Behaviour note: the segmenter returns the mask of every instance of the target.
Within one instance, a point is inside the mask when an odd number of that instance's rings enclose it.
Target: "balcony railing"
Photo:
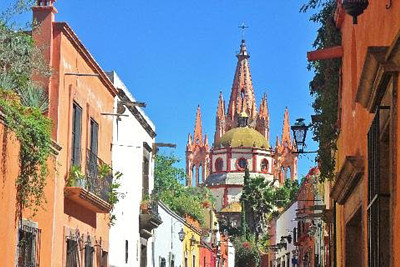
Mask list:
[[[145,212],[143,209],[140,214],[139,217],[140,236],[146,239],[147,239],[152,236],[151,232],[153,229],[158,227],[162,222],[162,220],[158,211],[158,201],[157,192],[153,191],[148,202],[148,206]]]
[[[85,179],[79,180],[80,184],[78,183],[77,185],[85,188],[90,192],[101,198],[103,200],[109,202],[109,198],[111,186],[113,180],[112,169],[108,167],[108,165],[103,162],[96,154],[92,153],[92,151],[88,149],[87,151],[86,172]]]
[[[98,158],[97,155],[88,150],[87,149],[86,170],[84,174],[81,170],[79,166],[72,166],[69,175],[69,179],[64,190],[65,197],[97,213],[108,213],[112,208],[112,203],[110,203],[110,196],[113,179],[113,175],[111,167]]]

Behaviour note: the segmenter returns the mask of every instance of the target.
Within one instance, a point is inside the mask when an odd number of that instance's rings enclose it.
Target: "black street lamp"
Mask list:
[[[307,125],[304,123],[304,119],[302,118],[298,118],[295,123],[291,128],[293,132],[294,139],[296,146],[297,151],[291,153],[299,154],[306,153],[316,153],[319,151],[303,151],[306,146],[305,142],[308,129],[311,127],[311,124]]]
[[[307,131],[310,126],[305,125],[304,120],[303,118],[298,118],[293,126],[291,126],[291,128],[293,132],[294,140],[295,140],[298,152],[298,153],[302,153],[305,146],[305,142]]]
[[[182,228],[181,229],[178,233],[179,239],[182,243],[185,237],[185,234]]]

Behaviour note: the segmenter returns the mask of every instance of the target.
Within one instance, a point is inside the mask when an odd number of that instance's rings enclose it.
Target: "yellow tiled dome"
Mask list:
[[[220,147],[251,147],[268,149],[269,147],[268,143],[266,139],[262,134],[255,130],[251,128],[247,127],[239,127],[230,130],[223,135],[218,142],[216,142],[214,146],[217,148]]]

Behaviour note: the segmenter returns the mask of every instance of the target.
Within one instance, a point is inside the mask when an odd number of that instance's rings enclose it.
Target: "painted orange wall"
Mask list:
[[[0,138],[1,142],[0,149],[0,209],[4,217],[0,221],[0,253],[0,257],[2,266],[15,266],[18,237],[17,231],[18,227],[18,221],[16,218],[16,187],[15,183],[19,173],[19,142],[13,133],[5,127],[2,120],[0,118]],[[45,198],[47,202],[44,206],[46,211],[41,210],[34,218],[30,211],[26,210],[23,214],[23,218],[29,218],[34,222],[38,222],[38,229],[43,229],[41,233],[41,239],[40,260],[41,266],[51,266],[51,258],[49,257],[52,251],[51,242],[52,238],[53,218],[54,212],[53,205],[54,201],[55,163],[55,154],[48,159],[48,174],[47,185],[45,188]]]
[[[81,234],[88,235],[100,242],[103,249],[108,252],[109,215],[101,213],[96,214],[73,202],[64,198],[64,190],[71,159],[72,104],[75,100],[82,108],[82,134],[81,145],[82,171],[86,166],[86,151],[90,143],[90,117],[94,118],[99,125],[98,157],[106,163],[111,165],[111,149],[113,121],[114,117],[101,115],[102,112],[112,113],[116,90],[97,64],[77,38],[68,25],[54,22],[54,7],[35,7],[34,16],[40,21],[38,32],[34,31],[33,36],[36,45],[43,48],[44,57],[52,68],[53,74],[50,79],[34,77],[48,86],[49,98],[49,110],[48,115],[53,121],[54,126],[52,136],[61,150],[57,156],[53,155],[48,164],[49,174],[45,191],[47,203],[31,220],[38,223],[38,228],[41,229],[40,266],[65,266],[66,242],[65,236],[69,234],[69,230],[79,229]],[[14,220],[16,197],[15,179],[18,175],[19,144],[14,135],[10,132],[6,137],[3,124],[0,120],[0,139],[3,143],[0,147],[0,210],[10,218],[6,220],[0,220],[0,257],[2,266],[14,266],[17,246],[17,224]],[[81,77],[65,75],[65,72],[101,74],[99,77]],[[29,210],[23,213],[24,218],[30,218]],[[95,256],[95,266],[100,266]]]
[[[55,127],[58,143],[63,148],[58,158],[57,185],[55,194],[57,197],[56,201],[55,232],[57,236],[54,240],[53,262],[65,262],[66,243],[63,237],[68,234],[65,229],[79,229],[80,232],[102,240],[102,247],[108,251],[109,214],[92,214],[92,220],[96,220],[95,226],[85,223],[77,218],[82,214],[87,215],[91,213],[80,206],[64,199],[64,188],[70,166],[72,146],[72,105],[75,100],[82,108],[82,122],[81,155],[82,169],[85,170],[87,150],[90,146],[90,118],[94,119],[99,125],[98,157],[106,163],[111,165],[112,121],[114,117],[101,115],[102,112],[113,113],[113,96],[98,77],[81,77],[65,75],[66,72],[83,73],[95,73],[87,61],[77,50],[61,29],[56,28],[54,32],[54,50],[53,65],[54,71],[57,75],[53,76],[49,94],[55,96],[50,100],[56,103],[58,115],[58,123]]]
[[[343,53],[342,64],[342,120],[340,133],[338,141],[337,163],[336,170],[340,170],[347,155],[360,155],[364,157],[365,161],[365,166],[368,166],[367,157],[367,134],[374,114],[371,114],[359,104],[355,102],[355,97],[362,69],[364,64],[366,52],[369,46],[390,46],[398,33],[400,28],[400,3],[396,1],[392,1],[392,7],[386,10],[386,5],[388,1],[370,0],[369,5],[362,15],[358,17],[358,24],[354,25],[350,16],[346,15],[341,25]],[[344,207],[338,207],[337,212],[338,233],[337,240],[337,266],[344,266],[345,221],[344,214],[345,214]],[[363,201],[363,214],[364,256],[364,262],[367,263],[367,214],[366,210],[367,202],[367,177],[366,171],[362,182],[361,193]],[[393,238],[394,244],[393,251],[398,251],[400,246],[400,218],[398,204],[399,194],[396,194],[394,204]],[[400,265],[400,253],[393,253],[395,266]],[[397,175],[397,182],[400,178],[399,175]],[[398,169],[396,173],[400,173]]]

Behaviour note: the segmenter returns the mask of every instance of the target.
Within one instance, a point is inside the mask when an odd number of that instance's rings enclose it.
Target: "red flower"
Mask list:
[[[250,246],[249,242],[243,242],[243,244],[242,244],[244,248],[249,250],[251,246]]]

